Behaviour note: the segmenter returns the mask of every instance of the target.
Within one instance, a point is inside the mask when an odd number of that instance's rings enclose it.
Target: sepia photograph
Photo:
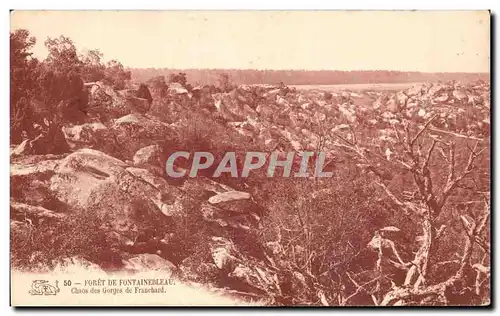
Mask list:
[[[115,306],[382,307],[460,306],[491,307],[491,79],[491,11],[244,11],[105,11],[11,10],[10,15],[10,300],[11,306]]]

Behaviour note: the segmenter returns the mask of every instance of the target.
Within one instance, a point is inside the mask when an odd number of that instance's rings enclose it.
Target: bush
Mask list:
[[[147,99],[150,106],[153,100],[152,96],[147,86],[148,85],[142,84],[141,83],[137,92],[137,97],[140,98]]]
[[[105,234],[101,227],[102,222],[97,215],[97,212],[90,210],[82,210],[71,214],[59,221],[49,220],[40,221],[37,226],[26,223],[25,227],[17,229],[11,229],[11,259],[12,267],[20,270],[31,271],[41,267],[45,267],[50,269],[54,267],[54,263],[59,259],[77,256],[104,267],[112,268],[121,265],[121,258],[117,251],[111,248],[107,243]]]

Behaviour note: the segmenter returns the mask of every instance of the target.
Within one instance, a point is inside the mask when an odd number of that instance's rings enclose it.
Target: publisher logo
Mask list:
[[[31,289],[28,294],[35,295],[55,295],[60,292],[60,290],[58,286],[58,281],[55,281],[55,285],[51,285],[47,280],[34,280],[31,285]]]

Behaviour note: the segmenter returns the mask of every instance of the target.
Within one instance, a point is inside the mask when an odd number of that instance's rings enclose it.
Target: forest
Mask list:
[[[173,73],[185,73],[189,79],[190,83],[194,85],[207,84],[216,84],[221,74],[227,74],[235,84],[277,84],[282,82],[288,85],[324,85],[347,84],[386,83],[401,83],[449,81],[454,80],[466,82],[481,80],[489,80],[489,74],[479,73],[433,73],[411,72],[382,70],[364,71],[346,71],[324,70],[315,71],[309,70],[271,70],[235,69],[181,69],[149,68],[145,69],[129,68],[134,81],[144,82],[154,77],[161,76],[169,77]]]

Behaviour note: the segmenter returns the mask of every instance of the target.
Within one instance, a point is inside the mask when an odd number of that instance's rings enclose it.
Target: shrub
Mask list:
[[[38,225],[31,225],[27,222],[24,228],[16,229],[11,229],[11,262],[13,268],[24,270],[32,270],[41,267],[53,268],[55,261],[62,258],[77,256],[104,267],[108,267],[112,268],[121,264],[121,259],[117,251],[111,248],[106,241],[106,237],[101,227],[102,222],[95,211],[89,210],[83,210],[70,214],[60,221],[48,220],[39,221]]]

